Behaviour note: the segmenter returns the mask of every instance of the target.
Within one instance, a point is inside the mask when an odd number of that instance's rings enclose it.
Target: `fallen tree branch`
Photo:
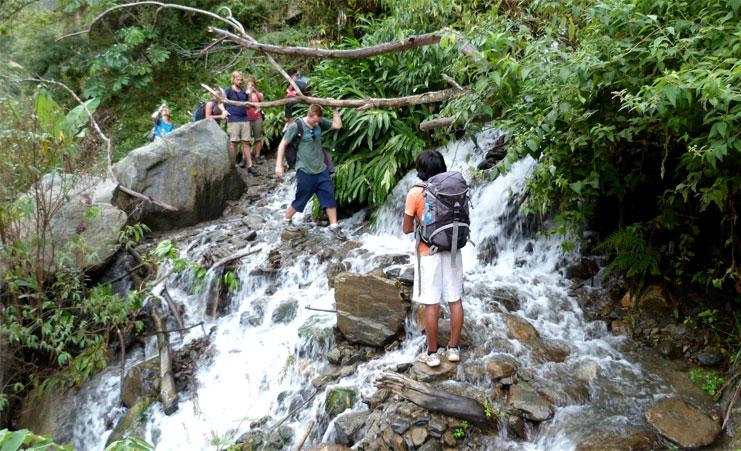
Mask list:
[[[424,132],[436,128],[444,127],[448,127],[454,124],[456,118],[450,117],[443,117],[445,118],[440,118],[428,120],[421,122],[419,126],[420,131]]]
[[[431,385],[413,380],[400,374],[392,372],[383,372],[375,382],[376,387],[388,389],[396,395],[408,400],[415,404],[428,410],[468,421],[475,425],[484,431],[493,432],[497,430],[496,422],[487,418],[484,407],[474,399],[449,393]]]
[[[457,89],[461,90],[465,89],[458,83],[453,78],[446,74],[442,74],[441,77],[447,82]]]
[[[240,259],[250,255],[256,254],[262,250],[262,248],[254,249],[256,248],[251,248],[245,251],[241,251],[231,255],[223,258],[214,263],[209,269],[214,270],[219,267],[234,260]]]
[[[178,395],[175,386],[172,368],[172,360],[169,342],[167,335],[165,331],[163,318],[160,314],[159,301],[155,301],[152,305],[151,315],[153,320],[156,332],[160,362],[160,399],[164,413],[169,416],[178,409]]]
[[[165,330],[161,332],[167,333],[180,332],[189,330],[204,325],[203,321],[200,322],[183,328]],[[160,332],[155,332],[153,333],[140,335],[143,337],[147,337],[156,335]],[[206,334],[205,329],[204,331],[203,330],[205,336]]]
[[[176,321],[181,338],[183,337],[183,332],[185,329],[184,321],[183,321],[179,306],[173,299],[170,295],[168,290],[166,286],[164,286],[161,292],[167,303]]]
[[[112,144],[110,139],[105,135],[85,103],[74,91],[65,84],[59,81],[44,79],[40,77],[21,81],[26,81],[56,85],[67,91],[82,107],[88,117],[89,121],[101,139],[106,143],[107,159],[107,171],[108,175],[113,182],[117,184],[116,189],[132,196],[153,204],[169,211],[177,211],[177,208],[163,202],[157,201],[148,196],[121,185],[114,173],[112,167]]]
[[[437,91],[432,91],[414,95],[390,98],[344,99],[339,99],[305,96],[288,97],[276,100],[257,103],[236,101],[226,99],[218,90],[202,84],[203,88],[226,104],[266,108],[302,103],[341,108],[356,108],[360,109],[379,108],[395,108],[408,106],[442,102],[470,92],[467,88],[462,91],[454,88]]]
[[[315,420],[311,420],[304,433],[301,440],[299,442],[296,451],[301,451],[315,424]]]

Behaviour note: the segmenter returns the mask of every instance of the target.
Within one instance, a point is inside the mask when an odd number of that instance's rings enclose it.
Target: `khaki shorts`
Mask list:
[[[227,131],[231,142],[250,141],[250,127],[249,122],[245,121],[246,122],[237,122],[227,123]]]
[[[260,141],[262,138],[262,131],[263,119],[253,121],[249,121],[251,131],[251,135],[253,139],[254,137],[255,142]]]

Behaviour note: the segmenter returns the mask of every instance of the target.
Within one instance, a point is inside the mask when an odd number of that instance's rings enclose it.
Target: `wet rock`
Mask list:
[[[483,264],[491,264],[495,261],[498,256],[497,240],[497,236],[490,236],[485,238],[482,242],[477,248],[478,249],[477,256],[479,261]]]
[[[227,136],[214,121],[198,121],[179,128],[163,138],[133,151],[113,166],[113,171],[121,184],[176,208],[177,212],[167,212],[152,204],[145,204],[138,209],[139,214],[132,220],[144,223],[154,230],[168,230],[194,224],[218,217],[226,207],[228,200],[237,199],[245,189],[244,183],[230,163],[227,150]],[[112,203],[127,212],[133,212],[135,206],[141,204],[141,200],[133,198],[121,192],[117,192]]]
[[[486,363],[486,372],[491,379],[496,381],[514,375],[517,370],[517,364],[511,359],[504,357],[499,356],[489,359]]]
[[[309,355],[317,356],[331,344],[334,338],[334,325],[328,323],[327,315],[313,315],[306,320],[298,329],[298,335],[300,340],[299,349],[299,356],[305,356]]]
[[[336,369],[330,370],[324,372],[315,378],[311,382],[312,386],[318,389],[322,388],[328,385],[337,381],[340,377],[340,371]]]
[[[126,213],[103,199],[98,192],[102,186],[107,186],[105,180],[71,175],[46,174],[38,185],[38,196],[54,204],[60,204],[50,216],[43,250],[45,269],[48,273],[55,273],[61,266],[68,270],[86,270],[100,268],[111,259],[119,248],[119,233],[127,221]],[[21,219],[19,226],[24,239],[36,239],[26,234],[36,229],[37,222],[47,219],[37,216],[36,207],[30,207],[30,217]],[[36,194],[33,189],[24,196],[35,202]],[[60,254],[67,258],[62,263],[59,259]]]
[[[38,395],[38,391],[34,390],[24,398],[16,423],[17,429],[28,429],[39,435],[51,436],[56,443],[71,443],[73,436],[73,430],[75,418],[75,402],[76,394],[74,390],[65,391],[59,390],[47,391],[42,395]]]
[[[370,410],[374,410],[385,401],[389,397],[390,393],[388,389],[379,389],[371,395],[368,399],[363,401],[368,405]]]
[[[576,447],[576,451],[611,450],[619,451],[626,450],[644,451],[663,448],[658,442],[654,434],[646,431],[627,431],[620,433],[610,431],[606,432],[599,431],[589,435],[578,443]]]
[[[647,420],[660,434],[685,448],[696,448],[709,445],[715,441],[721,431],[720,425],[699,409],[679,398],[668,398],[660,401],[650,407],[645,414]]]
[[[343,412],[354,404],[358,394],[356,388],[340,387],[329,389],[326,395],[325,405],[324,410],[327,415],[333,418]]]
[[[335,428],[337,436],[337,440],[344,445],[351,446],[357,442],[362,436],[362,430],[364,425],[370,414],[371,413],[366,411],[364,412],[352,412],[338,416],[335,422]]]
[[[106,446],[116,441],[122,440],[129,437],[140,437],[144,435],[146,425],[145,422],[145,413],[151,404],[151,398],[141,398],[134,404],[118,422],[109,436],[106,441]]]
[[[435,440],[428,440],[428,441],[424,443],[421,447],[418,448],[418,451],[443,451],[442,445],[441,445],[439,441]]]
[[[715,347],[707,347],[697,354],[697,360],[701,365],[706,366],[716,366],[723,362],[723,356],[719,349]]]
[[[516,315],[506,315],[505,318],[508,331],[508,336],[523,342],[532,342],[537,340],[541,337],[535,327],[526,320]]]
[[[681,346],[673,341],[669,339],[663,339],[656,344],[656,350],[664,357],[670,359],[676,359],[681,357],[682,353]]]
[[[426,427],[419,426],[415,426],[410,429],[407,433],[408,436],[415,447],[419,447],[421,445],[428,439],[429,433]]]
[[[566,344],[558,341],[550,340],[540,340],[530,344],[530,346],[533,350],[534,357],[539,361],[548,362],[558,362],[556,363],[564,362],[569,356],[570,352]]]
[[[516,384],[512,385],[509,390],[509,405],[514,409],[523,413],[525,418],[535,421],[543,421],[549,419],[553,416],[553,409],[549,402],[542,396],[528,383],[521,381]]]
[[[121,401],[126,407],[133,408],[142,397],[155,399],[159,394],[159,387],[160,383],[159,370],[159,357],[155,357],[133,367],[127,372],[125,376],[121,393]]]
[[[518,416],[514,415],[510,415],[507,419],[507,425],[508,431],[520,439],[528,441],[531,440],[531,435],[532,429],[530,425],[525,420]]]
[[[600,368],[596,362],[592,361],[584,361],[576,368],[575,375],[578,379],[582,381],[587,382],[594,380],[599,374]]]
[[[611,331],[613,335],[620,336],[620,335],[629,337],[633,337],[633,329],[631,325],[627,321],[621,320],[615,320],[611,322]]]
[[[401,435],[395,433],[390,428],[383,431],[382,437],[384,443],[394,451],[407,451],[408,447],[404,439]]]
[[[431,436],[435,438],[441,438],[448,426],[443,416],[437,415],[433,415],[429,422],[428,428]]]
[[[298,301],[294,300],[285,300],[279,304],[279,305],[274,311],[272,315],[272,322],[275,324],[283,324],[291,322],[292,320],[296,318],[298,309]]]
[[[335,277],[335,297],[337,313],[337,326],[342,334],[351,342],[380,347],[394,339],[402,328],[405,319],[408,306],[402,301],[399,290],[394,282],[376,274],[341,273]]]
[[[506,157],[507,153],[507,148],[505,139],[504,134],[495,140],[491,148],[488,150],[484,160],[478,165],[478,170],[486,170],[491,168],[495,166],[498,162]]]
[[[255,327],[259,326],[263,322],[265,314],[265,306],[268,300],[264,299],[259,299],[254,301],[250,307],[250,310],[243,312],[240,316],[240,324],[243,326],[251,326]]]
[[[390,425],[392,430],[398,434],[403,434],[408,431],[412,424],[411,421],[404,417],[397,415],[393,415],[389,420]]]
[[[450,379],[455,376],[457,369],[457,364],[449,361],[445,359],[441,359],[441,364],[438,366],[433,368],[422,362],[415,362],[410,372],[410,377],[421,382],[432,382]]]
[[[236,443],[241,446],[238,449],[246,451],[257,451],[264,448],[262,447],[265,443],[265,437],[263,432],[258,430],[259,431],[250,431],[244,434],[237,439]]]
[[[637,306],[646,317],[649,317],[660,323],[668,324],[674,317],[674,308],[669,301],[663,289],[657,285],[652,285],[642,293],[637,302]]]
[[[566,278],[573,279],[585,280],[590,279],[598,273],[599,267],[595,260],[587,257],[581,257],[578,261],[569,266],[566,270]]]
[[[320,444],[309,448],[309,451],[351,451],[351,448],[342,445],[334,444]]]
[[[287,426],[281,426],[278,430],[274,430],[268,435],[265,446],[266,449],[277,450],[284,449],[287,444],[293,439],[294,433],[293,429]]]
[[[445,446],[450,447],[454,447],[457,445],[457,441],[454,436],[452,431],[450,430],[446,430],[442,437],[442,441]]]
[[[342,353],[337,347],[331,349],[326,353],[326,357],[329,363],[333,365],[339,365],[341,361],[342,357]]]
[[[402,284],[408,286],[413,286],[414,280],[414,264],[403,266],[394,266],[384,269],[383,271],[386,276],[387,277],[398,281]]]

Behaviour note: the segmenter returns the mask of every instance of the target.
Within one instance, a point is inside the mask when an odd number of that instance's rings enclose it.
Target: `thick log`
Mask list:
[[[162,407],[165,414],[170,415],[178,409],[178,395],[175,386],[172,365],[172,361],[169,342],[163,320],[158,303],[154,302],[151,315],[157,332],[157,338],[160,361],[160,399],[162,403]]]
[[[224,103],[239,106],[259,106],[260,108],[279,107],[290,104],[306,103],[332,107],[345,108],[371,109],[378,108],[395,108],[407,106],[442,102],[470,92],[468,89],[460,89],[454,88],[436,91],[432,91],[414,95],[392,98],[343,99],[339,99],[303,96],[288,97],[272,101],[267,101],[258,103],[234,101],[224,98],[220,91],[203,84],[201,86]]]
[[[374,383],[377,387],[387,389],[393,393],[419,406],[431,411],[465,420],[487,432],[496,432],[498,428],[495,418],[490,419],[486,417],[484,406],[474,399],[446,392],[429,384],[416,381],[397,373],[389,372],[383,372]]]
[[[251,248],[246,250],[240,251],[229,256],[223,258],[214,263],[209,269],[214,270],[222,266],[235,260],[243,258],[247,256],[255,254],[261,251],[263,248]]]
[[[442,127],[448,127],[452,125],[455,121],[453,117],[443,117],[445,118],[440,118],[428,120],[421,122],[419,126],[420,131],[424,131],[423,132]]]

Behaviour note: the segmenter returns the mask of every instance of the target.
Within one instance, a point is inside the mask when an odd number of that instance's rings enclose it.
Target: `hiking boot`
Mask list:
[[[253,175],[257,174],[257,171],[254,165],[247,168],[248,173],[249,173]]]
[[[245,168],[245,165],[244,160],[242,160],[237,163],[236,164],[235,166],[239,168]]]
[[[260,155],[255,158],[255,162],[258,164],[263,164],[266,160],[264,156]]]
[[[456,362],[460,361],[460,348],[458,347],[447,347],[445,354],[446,357],[448,361],[452,362]]]
[[[339,226],[329,226],[328,228],[331,233],[338,239],[342,241],[346,241],[347,237],[343,231]]]
[[[417,360],[424,363],[428,366],[432,368],[439,366],[441,362],[438,351],[430,354],[425,352],[419,356]]]

